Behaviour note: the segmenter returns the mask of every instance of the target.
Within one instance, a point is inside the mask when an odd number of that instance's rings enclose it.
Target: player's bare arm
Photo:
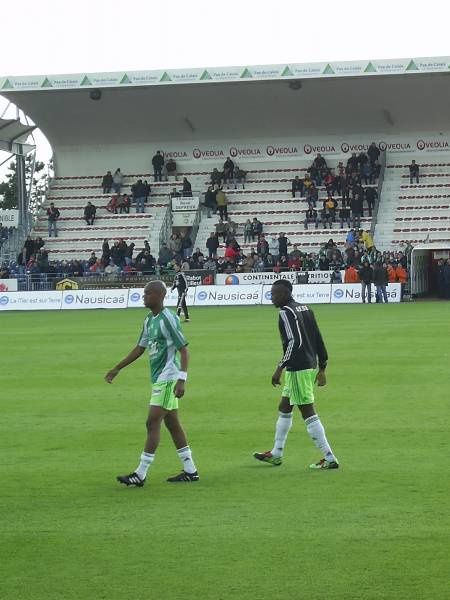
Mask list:
[[[283,370],[283,368],[279,366],[277,366],[277,367],[271,378],[272,385],[275,387],[281,384],[281,378]]]
[[[108,383],[112,383],[113,379],[118,375],[119,371],[130,364],[136,360],[145,352],[145,348],[139,346],[135,346],[131,352],[121,361],[112,369],[105,375],[105,381]]]
[[[189,353],[186,345],[180,349],[180,371],[187,375],[187,371],[189,360]],[[178,379],[175,385],[174,392],[176,397],[180,398],[184,395],[185,389],[185,379]]]
[[[315,380],[318,386],[325,386],[326,384],[326,377],[325,370],[320,368],[316,376]]]

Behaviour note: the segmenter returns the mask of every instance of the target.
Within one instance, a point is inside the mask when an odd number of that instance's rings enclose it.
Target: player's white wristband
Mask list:
[[[186,381],[187,379],[187,372],[183,371],[179,371],[178,376],[178,380]]]

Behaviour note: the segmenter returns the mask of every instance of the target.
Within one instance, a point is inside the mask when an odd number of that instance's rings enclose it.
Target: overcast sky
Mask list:
[[[302,0],[171,0],[167,2],[152,0],[37,0],[21,0],[16,3],[2,1],[2,19],[0,65],[0,75],[57,74],[187,67],[225,66],[363,59],[439,56],[450,55],[449,32],[450,2],[443,0],[428,0],[419,3],[414,0],[379,0],[372,2],[357,0]],[[0,100],[0,115],[4,105]]]
[[[399,0],[378,0],[374,2],[359,0],[277,0],[171,0],[167,2],[152,0],[76,0],[21,0],[17,3],[2,2],[2,15],[0,75],[45,74],[184,67],[192,67],[342,60],[436,56],[450,54],[448,27],[450,13],[449,2],[445,0],[427,0],[422,2]]]

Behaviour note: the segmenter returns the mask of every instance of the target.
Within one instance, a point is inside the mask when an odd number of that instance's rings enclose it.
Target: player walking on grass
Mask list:
[[[148,470],[155,458],[155,453],[160,441],[160,430],[163,421],[170,433],[183,467],[182,472],[178,475],[168,478],[167,482],[198,482],[199,477],[186,436],[178,417],[178,399],[184,395],[189,357],[187,347],[187,342],[182,333],[178,317],[164,307],[164,298],[166,294],[166,285],[161,281],[150,281],[144,289],[144,305],[151,311],[146,318],[137,344],[128,355],[106,374],[105,379],[110,384],[117,375],[120,370],[137,360],[148,347],[151,372],[152,392],[147,423],[147,439],[137,469],[129,475],[118,476],[117,480],[127,486],[143,487]],[[181,364],[177,354],[177,350],[180,354]]]
[[[179,265],[175,265],[176,275],[172,287],[172,292],[176,287],[178,293],[177,308],[176,312],[179,317],[181,314],[181,310],[183,310],[185,321],[190,322],[188,310],[186,302],[186,298],[188,289],[187,279],[185,275],[182,271]]]
[[[272,386],[279,386],[283,369],[286,369],[282,396],[279,406],[279,415],[276,425],[274,448],[270,451],[253,454],[257,460],[276,466],[281,465],[283,453],[288,434],[292,425],[293,407],[297,405],[305,422],[307,431],[317,448],[321,450],[323,457],[319,462],[310,465],[310,469],[337,469],[339,464],[327,440],[324,428],[314,408],[314,382],[321,386],[326,385],[325,369],[327,365],[328,355],[313,313],[308,307],[295,302],[292,296],[292,284],[286,280],[277,280],[271,288],[272,303],[280,309],[279,326],[284,354],[272,377]],[[317,372],[317,358],[319,368]]]

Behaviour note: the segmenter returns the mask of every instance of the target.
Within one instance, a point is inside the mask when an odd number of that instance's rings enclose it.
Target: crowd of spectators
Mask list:
[[[381,169],[379,159],[380,151],[373,142],[369,147],[367,153],[362,152],[357,156],[355,152],[350,156],[346,163],[340,162],[335,169],[329,167],[325,159],[321,154],[317,155],[303,178],[295,176],[291,183],[292,198],[305,198],[307,209],[304,221],[304,228],[308,230],[308,226],[327,228],[333,229],[333,223],[338,223],[341,229],[345,226],[359,228],[361,219],[364,215],[365,203],[367,204],[368,217],[372,215],[378,193],[374,185],[378,180]],[[327,195],[325,199],[319,201],[319,186],[324,186]]]

